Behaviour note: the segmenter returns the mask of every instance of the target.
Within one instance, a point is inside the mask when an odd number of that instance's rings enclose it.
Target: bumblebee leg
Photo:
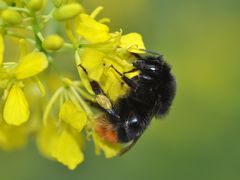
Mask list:
[[[135,90],[138,86],[135,81],[134,81],[131,79],[130,79],[123,74],[118,71],[113,65],[109,66],[114,69],[116,73],[120,75],[123,81],[131,88]],[[133,73],[135,71],[134,69]],[[128,73],[127,71],[126,73]]]
[[[123,73],[123,75],[134,72],[139,71],[137,70],[139,69],[135,68],[131,70]]]
[[[96,95],[97,95],[101,94],[106,96],[104,92],[100,86],[96,81],[92,80],[91,80],[88,78],[90,83],[92,89],[95,94]],[[80,64],[77,66],[81,67],[87,76],[88,77],[88,74],[87,70]]]
[[[98,82],[89,79],[91,87],[96,96],[96,102],[90,102],[91,106],[92,105],[101,111],[103,111],[112,116],[119,118],[119,116],[113,111],[112,107],[112,103],[105,93],[104,92],[98,83]],[[88,73],[86,69],[80,64],[77,66],[81,67],[86,74],[87,76],[88,74]]]
[[[104,92],[101,88],[99,84],[95,81],[91,81],[90,83],[93,90],[96,95],[96,101],[95,106],[96,106],[100,107],[97,109],[99,109],[114,117],[118,119],[120,118],[115,112],[112,107],[112,103],[111,101]]]

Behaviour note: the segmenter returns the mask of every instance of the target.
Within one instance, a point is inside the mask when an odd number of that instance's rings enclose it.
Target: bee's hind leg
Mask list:
[[[95,107],[101,111],[106,112],[108,114],[117,118],[119,118],[119,116],[113,111],[112,107],[112,103],[111,101],[104,92],[102,88],[100,86],[98,82],[94,80],[91,80],[89,79],[91,87],[95,95],[96,95],[95,102],[90,102],[91,105]],[[88,73],[86,69],[80,64],[77,66],[81,67],[86,74],[87,75]]]
[[[109,66],[114,69],[116,73],[120,75],[122,79],[128,86],[134,90],[137,89],[138,85],[135,81],[125,76],[125,74],[137,71],[139,69],[133,69],[127,72],[123,73],[123,74],[118,71],[113,65]]]

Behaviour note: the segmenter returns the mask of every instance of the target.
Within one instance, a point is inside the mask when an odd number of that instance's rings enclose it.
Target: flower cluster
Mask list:
[[[69,1],[55,0],[2,0],[0,4],[0,93],[1,97],[0,106],[0,148],[7,150],[23,147],[27,143],[27,139],[31,136],[35,137],[37,145],[41,153],[48,158],[56,160],[71,169],[75,169],[84,159],[85,140],[94,140],[96,154],[104,153],[107,158],[115,157],[123,147],[121,144],[108,142],[101,138],[95,130],[96,120],[102,113],[93,108],[89,102],[95,103],[104,99],[96,95],[92,89],[90,81],[97,81],[108,98],[113,102],[126,93],[128,89],[112,66],[121,73],[133,70],[132,62],[135,58],[132,53],[144,53],[144,46],[141,35],[135,33],[123,34],[122,30],[112,33],[106,24],[111,20],[107,18],[98,19],[97,15],[102,11],[103,7],[98,7],[92,12],[88,14],[83,6],[74,0]],[[58,54],[64,55],[68,53],[66,64],[79,72],[74,81],[65,67],[58,66]],[[64,31],[48,32],[46,27],[52,27],[51,21]],[[137,75],[137,71],[126,74],[130,78]],[[53,7],[48,13],[46,7]]]

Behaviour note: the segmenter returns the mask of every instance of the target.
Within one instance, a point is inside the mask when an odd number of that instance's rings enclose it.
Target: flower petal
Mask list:
[[[136,53],[145,53],[145,52],[138,49],[145,49],[144,42],[143,44],[142,36],[140,34],[136,33],[131,33],[124,35],[121,37],[120,46],[120,47],[128,49],[129,52]]]
[[[0,147],[5,150],[9,150],[21,148],[26,145],[27,141],[28,129],[27,130],[26,126],[15,126],[9,125],[4,122],[1,122],[0,129]]]
[[[88,15],[86,14],[81,14],[77,20],[76,23],[76,31],[78,34],[79,35],[83,37],[88,41],[92,43],[98,43],[106,41],[110,38],[108,26],[98,22]]]
[[[57,137],[57,131],[56,124],[55,126],[52,122],[55,120],[50,121],[50,119],[47,124],[41,127],[40,130],[37,135],[37,146],[39,150],[42,154],[43,155],[48,158],[52,158],[52,152],[55,146],[55,144]]]
[[[120,144],[112,144],[106,141],[105,141],[99,137],[96,133],[93,133],[93,139],[95,146],[95,153],[98,155],[100,155],[101,149],[104,153],[106,158],[111,158],[118,155],[119,153],[122,148]]]
[[[0,34],[0,65],[1,65],[3,61],[4,49],[4,42],[2,34]]]
[[[29,117],[30,113],[28,103],[24,94],[22,90],[17,83],[16,85],[15,83],[11,89],[7,98],[4,108],[3,112],[3,116],[5,120],[8,124],[17,125],[19,125],[27,121]]]
[[[78,131],[81,132],[84,127],[85,127],[87,120],[87,116],[83,109],[80,106],[78,107],[70,101],[67,101],[61,106],[59,115],[60,119],[69,124]]]
[[[99,81],[100,78],[103,72],[104,64],[103,60],[104,54],[96,50],[89,48],[85,48],[82,52],[80,57],[81,59],[81,65],[87,70],[88,76],[91,80]]]
[[[15,70],[15,74],[17,79],[24,79],[36,75],[42,71],[48,66],[48,62],[47,58],[44,53],[38,52],[33,52],[31,53],[30,53],[20,59],[20,63],[19,64],[16,68]]]
[[[117,74],[115,73],[113,69],[110,68],[105,70],[103,75],[100,81],[101,86],[103,89],[103,90],[107,95],[113,102],[117,100],[118,98],[126,93],[128,89],[128,86],[124,83],[122,83],[121,77]]]
[[[84,156],[80,148],[80,146],[78,142],[76,140],[73,135],[72,135],[66,130],[64,130],[58,137],[53,151],[52,154],[53,157],[58,161],[65,165],[70,169],[72,170],[76,168],[78,164],[79,164],[84,161]]]

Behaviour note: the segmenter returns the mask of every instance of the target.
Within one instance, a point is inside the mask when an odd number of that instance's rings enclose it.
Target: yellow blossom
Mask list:
[[[112,144],[104,140],[95,133],[93,133],[93,139],[95,146],[95,153],[98,155],[100,155],[101,151],[103,151],[106,158],[111,158],[118,155],[119,153],[122,148],[123,147],[119,144]]]
[[[140,49],[145,49],[144,42],[143,44],[142,36],[140,34],[136,33],[130,33],[125,35],[124,34],[121,38],[120,45],[121,48],[126,48],[129,52],[138,53],[146,53]]]
[[[141,35],[135,32],[124,35],[122,30],[112,33],[106,23],[110,21],[108,18],[96,19],[103,7],[98,7],[91,14],[86,14],[83,6],[75,0],[52,0],[54,6],[52,10],[48,8],[42,11],[50,1],[46,0],[5,0],[1,5],[0,15],[2,19],[0,31],[0,95],[2,99],[0,103],[1,107],[0,126],[0,148],[5,149],[19,148],[25,145],[28,135],[36,135],[37,146],[43,155],[57,161],[72,170],[84,161],[83,146],[83,134],[94,141],[96,154],[103,152],[106,158],[111,158],[118,155],[125,146],[117,141],[116,133],[109,132],[97,133],[96,123],[95,119],[100,112],[94,110],[92,104],[97,104],[107,110],[111,109],[118,98],[126,94],[129,89],[128,85],[123,81],[122,73],[130,79],[139,74],[139,71],[128,73],[134,69],[133,62],[136,58],[136,54],[144,53],[145,48]],[[69,49],[75,52],[76,66],[80,76],[80,80],[71,80],[62,76],[65,72],[65,67],[60,66],[55,58],[61,56],[61,52]],[[66,35],[70,41],[65,41],[65,35],[58,35],[56,29],[50,27],[52,35],[46,36],[42,33],[53,20],[64,21]],[[96,81],[105,93],[96,95],[92,89],[90,81]],[[42,78],[36,76],[47,68],[50,61],[53,68],[49,68]],[[40,94],[39,89],[42,95],[47,95],[45,100]],[[8,43],[8,47],[4,45],[4,40]],[[4,54],[5,47],[9,53]],[[70,64],[71,59],[65,56]],[[14,46],[9,38],[14,40]],[[20,56],[17,60],[14,55]]]
[[[78,131],[81,132],[84,127],[86,124],[87,120],[87,116],[83,109],[79,106],[76,106],[73,102],[69,101],[67,101],[61,106],[59,114],[60,119],[69,124]]]
[[[110,37],[109,33],[109,29],[108,26],[98,22],[90,16],[86,14],[80,14],[77,20],[76,21],[76,31],[78,35],[83,37],[84,38],[88,41],[92,43],[98,43],[107,41]]]
[[[45,54],[40,52],[32,52],[28,54],[20,59],[20,63],[18,65],[15,70],[15,75],[17,79],[23,79],[28,78],[32,76],[36,75],[45,69],[48,65],[48,61]]]
[[[115,73],[113,69],[109,69],[108,71],[105,71],[100,81],[99,82],[102,86],[102,88],[104,91],[109,97],[112,101],[115,101],[120,97],[125,94],[128,89],[128,86],[124,83],[122,83],[121,77],[117,74]]]
[[[58,161],[62,163],[72,170],[76,168],[77,165],[81,163],[84,159],[84,156],[79,145],[79,144],[72,134],[71,134],[66,130],[64,130],[58,137],[54,148],[52,152],[52,156]]]
[[[119,62],[115,59],[109,57],[105,54],[95,49],[91,48],[85,48],[81,51],[80,56],[80,64],[86,69],[87,73],[88,74],[86,74],[79,65],[78,69],[80,74],[80,77],[86,89],[91,93],[93,93],[92,92],[89,80],[94,80],[98,82],[101,86],[104,91],[109,97],[112,101],[115,101],[118,97],[122,95],[126,92],[128,88],[127,87],[124,83],[122,83],[121,77],[115,71],[111,66],[114,66],[118,71],[122,73],[130,70],[134,67],[129,63],[125,60],[120,59]],[[127,75],[130,75],[134,73],[131,73]],[[135,72],[134,75],[138,75]],[[118,91],[115,90],[118,89]]]
[[[55,146],[56,138],[57,140],[57,134],[58,136],[56,125],[53,125],[55,124],[49,122],[46,126],[41,126],[41,128],[39,128],[39,131],[37,135],[37,145],[39,150],[44,156],[48,158],[52,158],[52,152]]]
[[[135,57],[130,53],[144,53],[143,49],[145,49],[142,39],[141,35],[137,33],[132,33],[124,35],[121,35],[121,32],[109,33],[109,27],[99,22],[94,19],[101,9],[102,8],[98,8],[91,14],[93,15],[81,14],[76,20],[76,30],[79,36],[85,39],[87,43],[86,45],[80,45],[79,56],[79,60],[76,60],[78,66],[80,64],[82,65],[77,67],[83,84],[89,93],[93,94],[89,81],[94,80],[98,82],[104,91],[112,101],[115,101],[118,97],[122,95],[126,92],[128,88],[122,80],[119,74],[114,71],[111,66],[114,66],[115,69],[121,73],[127,72],[134,68],[131,62]],[[139,72],[137,71],[132,73],[128,73],[126,76],[130,78],[136,76]],[[83,66],[87,73],[82,69]]]
[[[15,125],[19,125],[27,121],[30,113],[28,103],[24,94],[19,84],[14,84],[9,93],[4,107],[3,114],[4,120],[9,124]]]
[[[5,150],[9,150],[14,149],[21,148],[26,144],[27,140],[28,133],[29,131],[26,126],[22,125],[23,126],[17,126],[9,125],[3,122],[1,122],[0,125],[0,148],[4,149]]]
[[[65,165],[70,169],[72,170],[76,168],[78,164],[79,164],[84,160],[84,156],[81,149],[82,145],[82,140],[80,136],[80,135],[73,134],[68,131],[68,130],[64,129],[60,132],[54,124],[47,124],[47,126],[43,127],[38,136],[37,141],[38,146],[41,152],[46,156],[50,158],[53,158]]]
[[[103,60],[104,54],[94,49],[90,48],[85,48],[81,55],[81,65],[87,70],[88,76],[91,80],[99,81],[103,72],[104,62],[104,58]]]

